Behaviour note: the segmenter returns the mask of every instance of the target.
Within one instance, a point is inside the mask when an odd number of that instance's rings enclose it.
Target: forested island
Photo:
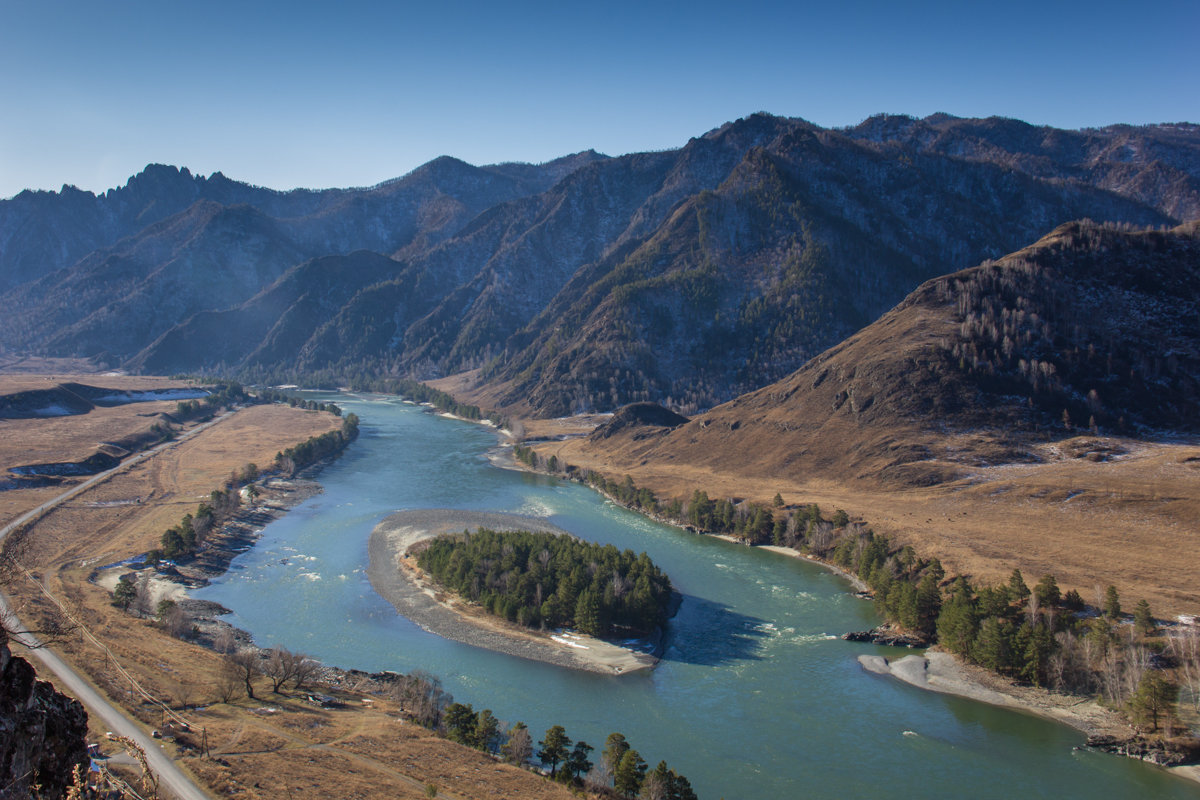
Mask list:
[[[647,635],[664,626],[670,614],[672,588],[669,579],[645,554],[582,541],[566,535],[520,530],[502,532],[480,527],[477,531],[431,539],[417,552],[417,565],[439,584],[507,620],[532,628],[570,627],[596,637]]]

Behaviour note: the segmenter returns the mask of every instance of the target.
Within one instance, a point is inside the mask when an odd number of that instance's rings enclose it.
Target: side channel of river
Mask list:
[[[239,557],[225,576],[195,594],[235,610],[230,620],[266,646],[278,643],[339,666],[375,671],[424,669],[439,676],[456,698],[510,721],[524,720],[537,735],[556,722],[572,737],[600,747],[608,733],[620,730],[651,765],[663,759],[688,777],[702,798],[870,798],[890,795],[995,798],[1200,797],[1200,787],[1138,762],[1075,749],[1085,737],[1063,725],[961,699],[928,693],[863,671],[855,659],[860,653],[896,654],[884,648],[845,642],[836,635],[877,624],[872,605],[851,595],[844,580],[812,564],[656,524],[612,504],[582,486],[492,466],[485,455],[498,444],[494,433],[482,427],[431,415],[392,398],[313,393],[314,399],[335,401],[362,418],[360,439],[319,477],[326,490],[268,527],[256,547]],[[577,672],[476,649],[423,632],[374,593],[365,575],[368,534],[381,519],[396,510],[438,507],[537,515],[584,538],[650,553],[684,596],[663,661],[653,672],[611,677]]]

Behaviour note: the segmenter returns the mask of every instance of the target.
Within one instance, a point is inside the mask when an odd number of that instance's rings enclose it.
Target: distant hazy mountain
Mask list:
[[[0,284],[9,314],[0,320],[2,346],[61,355],[86,355],[151,371],[227,370],[260,380],[313,375],[344,380],[382,374],[430,377],[473,368],[506,388],[508,400],[544,414],[610,408],[634,400],[663,400],[692,412],[776,380],[876,318],[924,280],[1015,249],[1066,221],[1079,218],[1170,226],[1200,216],[1200,127],[1172,125],[1064,131],[1003,119],[876,117],[845,131],[761,114],[722,126],[672,151],[608,158],[589,152],[545,164],[475,167],[443,157],[397,180],[369,189],[279,193],[156,166],[100,198],[76,191],[29,193],[0,203]]]

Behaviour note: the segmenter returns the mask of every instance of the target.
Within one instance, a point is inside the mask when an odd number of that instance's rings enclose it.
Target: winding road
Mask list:
[[[13,633],[12,639],[29,648],[30,655],[57,677],[60,687],[75,697],[111,731],[135,741],[145,752],[149,765],[159,780],[159,787],[180,800],[212,800],[212,796],[197,784],[194,779],[178,767],[164,750],[163,745],[148,735],[139,723],[132,720],[100,694],[82,677],[57,655],[43,645],[30,633]],[[0,529],[0,544],[16,528],[36,520],[60,504],[80,494],[100,482],[196,435],[236,413],[229,411],[184,433],[177,438],[131,456],[116,467],[96,475],[23,515]],[[10,631],[22,629],[20,623],[4,595],[0,592],[0,618]]]

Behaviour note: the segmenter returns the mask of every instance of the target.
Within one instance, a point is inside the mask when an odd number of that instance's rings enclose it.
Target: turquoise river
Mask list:
[[[334,665],[371,671],[424,669],[438,676],[458,700],[491,710],[504,721],[525,720],[537,738],[550,724],[563,724],[569,736],[600,746],[611,731],[621,731],[652,766],[661,759],[689,777],[702,800],[753,798],[973,797],[980,798],[1200,798],[1200,786],[1139,762],[1078,749],[1085,737],[1070,728],[1017,712],[924,691],[863,671],[855,656],[889,649],[841,641],[836,635],[879,623],[871,603],[854,597],[845,580],[811,563],[660,525],[614,505],[584,486],[494,466],[486,455],[499,444],[494,430],[440,417],[396,399],[331,393],[305,393],[308,398],[335,401],[362,418],[360,439],[319,475],[325,491],[268,526],[256,546],[238,557],[225,575],[195,594],[234,609],[230,622],[251,632],[261,645],[283,644]],[[427,633],[405,619],[373,591],[365,575],[368,535],[392,511],[423,508],[494,510],[543,517],[581,537],[645,552],[668,573],[685,600],[671,625],[666,656],[654,671],[613,677],[572,671],[478,649]]]

